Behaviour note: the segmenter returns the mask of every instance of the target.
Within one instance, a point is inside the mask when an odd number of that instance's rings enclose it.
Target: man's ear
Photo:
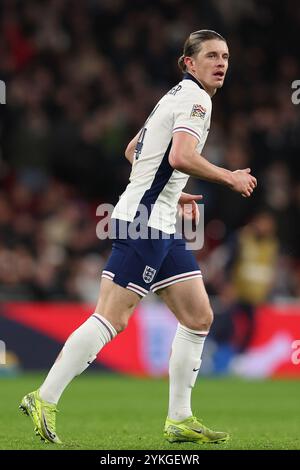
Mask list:
[[[188,65],[189,67],[194,66],[194,59],[191,57],[185,57],[184,60],[184,62],[188,70]]]

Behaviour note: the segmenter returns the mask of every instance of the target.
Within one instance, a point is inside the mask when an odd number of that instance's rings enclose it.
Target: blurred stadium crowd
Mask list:
[[[47,0],[33,1],[3,0],[0,6],[0,77],[7,85],[7,104],[1,106],[0,153],[0,300],[51,300],[66,299],[94,301],[98,292],[100,271],[110,250],[110,244],[96,238],[96,207],[102,202],[115,203],[126,185],[131,168],[124,157],[124,148],[141,126],[157,100],[181,78],[176,65],[185,39],[190,32],[201,28],[214,29],[227,38],[231,55],[230,68],[224,88],[215,95],[211,132],[203,154],[213,163],[233,170],[250,166],[259,183],[257,193],[247,200],[225,188],[193,180],[186,191],[204,194],[206,232],[204,248],[197,254],[210,294],[216,294],[224,309],[238,301],[248,305],[256,305],[269,299],[288,298],[292,300],[300,296],[300,106],[291,104],[292,82],[300,78],[298,42],[300,11],[294,1],[239,0],[203,1],[163,0],[152,2],[144,0]]]

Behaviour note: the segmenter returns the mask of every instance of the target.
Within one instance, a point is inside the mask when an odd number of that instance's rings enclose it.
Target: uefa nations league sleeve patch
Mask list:
[[[201,117],[199,118],[204,119],[207,111],[202,105],[198,104],[194,104],[192,108],[191,114],[190,117]]]

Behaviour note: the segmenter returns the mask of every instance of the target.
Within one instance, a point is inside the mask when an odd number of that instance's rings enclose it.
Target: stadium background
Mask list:
[[[292,81],[300,79],[298,32],[300,11],[296,1],[238,0],[213,0],[197,1],[163,0],[152,2],[144,0],[63,0],[31,1],[3,0],[0,5],[0,79],[6,83],[6,105],[0,105],[0,339],[6,344],[6,364],[0,367],[0,376],[15,376],[25,370],[48,369],[69,333],[91,313],[98,292],[100,271],[110,251],[110,243],[96,238],[96,207],[103,202],[115,203],[126,186],[131,167],[124,157],[125,146],[141,126],[156,101],[180,79],[177,63],[185,37],[192,31],[204,28],[217,30],[227,39],[230,51],[230,67],[224,87],[214,98],[211,132],[203,153],[211,162],[233,170],[250,166],[259,183],[255,194],[247,200],[219,186],[192,180],[186,190],[204,195],[205,213],[205,246],[196,253],[215,312],[215,321],[206,345],[202,375],[236,374],[248,377],[300,377],[300,366],[295,341],[300,340],[300,106],[292,103]],[[129,328],[101,353],[95,368],[145,376],[166,376],[171,341],[177,324],[165,307],[153,296],[143,301],[130,322]]]

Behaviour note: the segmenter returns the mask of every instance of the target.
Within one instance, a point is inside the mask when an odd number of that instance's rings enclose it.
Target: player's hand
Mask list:
[[[232,179],[230,187],[233,190],[240,193],[243,197],[250,197],[257,185],[257,181],[255,177],[251,174],[251,170],[252,169],[248,168],[246,169],[233,171],[232,174]]]
[[[196,224],[197,225],[198,224],[200,219],[200,215],[198,206],[196,202],[198,200],[200,200],[204,197],[201,195],[195,195],[184,193],[182,192],[180,198],[178,202],[179,206],[178,207],[179,215],[185,219],[189,220],[193,220]]]

